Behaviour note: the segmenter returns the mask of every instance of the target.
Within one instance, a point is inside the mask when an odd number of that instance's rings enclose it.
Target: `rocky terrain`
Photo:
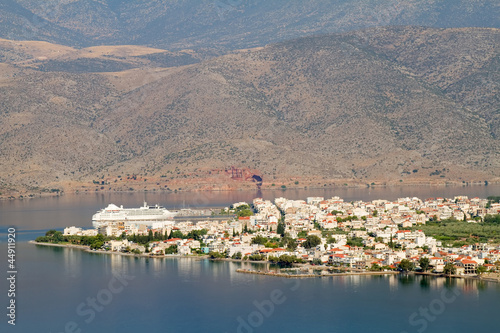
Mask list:
[[[234,177],[230,166],[263,178],[262,186],[385,183],[498,181],[500,176],[499,125],[499,29],[489,28],[438,29],[414,27],[383,27],[359,31],[300,38],[262,47],[232,51],[227,55],[207,54],[187,49],[181,51],[135,46],[102,46],[79,49],[50,43],[0,40],[0,174],[2,194],[47,192],[62,190],[160,190],[255,187],[252,177]]]

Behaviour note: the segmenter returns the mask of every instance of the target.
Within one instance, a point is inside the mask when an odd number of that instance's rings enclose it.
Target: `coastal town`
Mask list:
[[[346,268],[359,271],[420,271],[459,276],[494,275],[500,268],[500,242],[495,238],[486,239],[473,230],[486,227],[499,228],[500,204],[497,197],[485,199],[456,196],[452,198],[433,198],[422,200],[415,197],[400,198],[394,201],[382,200],[348,202],[339,197],[309,197],[304,200],[291,200],[280,197],[273,201],[256,198],[251,203],[239,202],[219,210],[207,210],[213,217],[205,219],[176,221],[172,218],[168,220],[153,222],[149,225],[116,220],[106,222],[93,229],[85,230],[75,226],[66,228],[63,233],[51,231],[36,242],[65,242],[71,244],[84,244],[85,238],[92,250],[162,257],[171,255],[192,256],[208,256],[214,259],[226,259],[271,262],[291,266],[295,263],[305,263],[311,266],[330,268]],[[433,235],[424,231],[431,226],[437,228],[446,224],[448,228],[458,227],[472,230],[468,237],[450,237],[437,234]],[[56,235],[59,241],[52,241]]]

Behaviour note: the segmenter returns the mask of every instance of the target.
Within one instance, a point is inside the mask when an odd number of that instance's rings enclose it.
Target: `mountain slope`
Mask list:
[[[315,34],[334,33],[372,27],[394,25],[417,25],[433,27],[491,27],[500,28],[500,6],[496,0],[471,1],[467,0],[344,0],[340,1],[312,0],[297,1],[279,0],[270,1],[260,0],[157,0],[153,1],[137,0],[73,0],[38,2],[27,0],[8,0],[0,9],[2,19],[0,37],[11,39],[38,39],[73,46],[87,46],[109,44],[130,44],[147,45],[173,50],[211,48],[230,50],[260,46],[293,38]]]
[[[456,29],[438,30],[419,28],[406,28],[402,27],[389,29],[383,28],[349,34],[352,42],[390,59],[396,64],[413,76],[429,84],[437,87],[448,97],[484,118],[490,126],[491,133],[495,138],[500,138],[500,57],[498,51],[500,43],[500,35],[488,29],[482,30]]]
[[[440,29],[397,27],[295,39],[261,48],[240,51],[199,63],[169,68],[156,68],[144,56],[165,54],[159,49],[119,47],[77,51],[50,46],[55,51],[68,51],[61,57],[71,69],[72,62],[97,53],[96,59],[117,59],[133,69],[110,73],[78,73],[45,69],[28,61],[37,57],[40,44],[22,43],[31,50],[0,44],[1,53],[14,62],[0,64],[0,156],[0,180],[5,186],[48,187],[77,182],[85,187],[92,180],[106,183],[106,188],[163,188],[174,183],[183,188],[196,185],[230,181],[223,172],[220,179],[212,178],[231,166],[250,169],[264,178],[264,185],[300,179],[300,184],[355,181],[363,183],[395,181],[498,180],[500,167],[498,124],[499,30],[474,28],[462,29]],[[128,174],[145,177],[132,186],[122,179]]]
[[[432,85],[415,75],[403,73],[400,66],[356,44],[344,36],[323,36],[289,41],[252,52],[244,52],[215,59],[190,68],[135,91],[114,105],[101,123],[106,125],[100,129],[124,141],[135,143],[129,146],[139,157],[145,154],[158,165],[165,163],[193,164],[198,167],[222,161],[232,164],[245,164],[268,173],[285,174],[320,174],[327,177],[388,178],[398,177],[414,170],[431,169],[426,176],[438,169],[455,170],[456,175],[461,169],[492,170],[498,166],[498,150],[487,120],[444,95],[437,85]],[[206,147],[214,141],[232,148],[221,153],[218,147]],[[477,63],[491,60],[487,57]],[[489,31],[497,36],[499,31]],[[498,48],[491,52],[498,54]]]
[[[15,0],[2,0],[0,3],[0,37],[7,39],[18,40],[29,40],[52,41],[56,41],[61,44],[78,46],[86,38],[78,32],[70,28],[66,28],[57,23],[51,22],[51,11],[42,9],[48,9],[49,2],[38,3],[42,7],[33,7],[31,11],[26,6]],[[37,4],[30,3],[35,6]],[[38,8],[43,10],[36,10]]]

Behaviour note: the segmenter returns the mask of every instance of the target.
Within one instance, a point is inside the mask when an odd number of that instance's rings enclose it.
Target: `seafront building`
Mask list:
[[[442,198],[433,198],[422,200],[418,198],[400,198],[394,201],[382,200],[346,202],[338,197],[327,199],[320,197],[310,197],[305,200],[292,200],[277,197],[274,202],[257,198],[251,203],[240,202],[233,204],[234,208],[248,204],[255,211],[252,216],[235,217],[231,214],[224,220],[191,221],[175,222],[171,220],[149,221],[145,224],[117,219],[99,223],[96,229],[88,230],[72,227],[64,229],[64,235],[94,235],[98,233],[109,236],[161,234],[166,236],[175,231],[186,235],[195,230],[207,230],[200,240],[175,238],[152,242],[149,250],[152,255],[165,253],[169,247],[176,245],[178,254],[188,255],[195,251],[199,253],[220,252],[232,257],[238,254],[242,257],[258,254],[265,258],[287,255],[295,256],[306,261],[365,269],[373,265],[394,267],[405,258],[417,264],[421,257],[428,257],[432,270],[442,272],[445,264],[450,262],[455,265],[458,274],[474,274],[479,264],[489,270],[497,268],[493,263],[500,261],[500,247],[489,244],[479,244],[463,246],[459,248],[443,247],[442,242],[426,235],[417,227],[431,220],[436,221],[453,218],[471,223],[477,223],[475,218],[500,213],[500,204],[488,204],[488,200],[458,196],[452,199]],[[269,248],[261,244],[253,244],[252,240],[258,236],[269,239],[270,244],[281,238],[277,233],[279,223],[283,223],[285,235],[297,240],[297,247],[293,250],[273,246]],[[112,252],[139,247],[125,240],[110,241],[106,245]],[[308,236],[317,235],[322,242],[312,249],[301,246]],[[105,209],[119,206],[111,205]]]

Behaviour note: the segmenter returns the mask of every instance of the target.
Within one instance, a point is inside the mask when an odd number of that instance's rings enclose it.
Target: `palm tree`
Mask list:
[[[444,267],[443,273],[448,276],[456,274],[456,268],[453,263],[449,262]]]

